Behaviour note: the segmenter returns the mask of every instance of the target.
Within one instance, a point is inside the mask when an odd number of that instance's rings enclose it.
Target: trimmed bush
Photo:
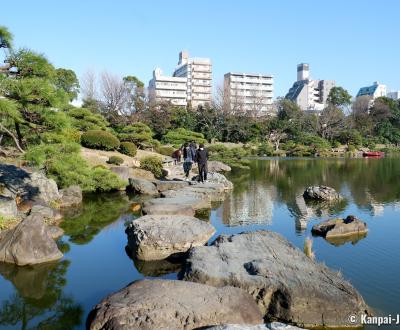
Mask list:
[[[126,126],[119,132],[118,136],[121,141],[131,142],[138,146],[139,148],[144,149],[154,146],[155,142],[153,138],[153,133],[150,127],[143,123],[138,122],[131,125]]]
[[[157,152],[163,155],[167,156],[171,156],[172,154],[172,153],[177,149],[172,146],[169,146],[163,145],[157,148]]]
[[[137,154],[137,148],[135,144],[131,142],[121,142],[120,146],[119,151],[123,154],[133,157]]]
[[[154,156],[149,156],[142,158],[140,161],[140,168],[149,171],[153,173],[155,177],[159,178],[163,176],[163,170],[162,161],[160,157]]]
[[[170,130],[163,138],[164,142],[167,143],[180,146],[185,143],[188,142],[194,141],[198,143],[205,143],[207,142],[203,134],[184,129],[185,128],[179,128],[174,130]]]
[[[117,137],[110,133],[105,131],[97,130],[91,130],[82,134],[81,139],[81,144],[86,147],[94,149],[105,150],[116,150],[120,147],[120,142]]]
[[[123,164],[124,160],[120,157],[116,156],[111,156],[107,162],[107,163],[116,165],[120,166],[119,165]]]

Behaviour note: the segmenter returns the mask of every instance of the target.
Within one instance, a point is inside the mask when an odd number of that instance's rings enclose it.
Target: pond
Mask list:
[[[400,158],[385,158],[381,159],[271,159],[255,160],[251,162],[251,170],[233,173],[228,176],[235,183],[235,189],[224,202],[214,206],[209,218],[218,231],[211,240],[221,233],[230,234],[261,229],[267,229],[278,232],[302,250],[306,238],[311,237],[316,260],[323,262],[332,269],[339,270],[360,292],[368,304],[380,315],[400,313],[400,186]],[[140,202],[139,197],[117,194],[87,196],[82,207],[70,211],[62,225],[66,233],[58,243],[65,256],[60,262],[32,267],[19,267],[0,263],[0,329],[84,329],[86,316],[93,306],[107,295],[138,279],[158,277],[175,279],[181,265],[167,261],[153,262],[133,262],[125,252],[127,240],[124,230],[125,224],[139,216],[131,211],[131,203]],[[345,217],[352,214],[368,223],[369,231],[367,236],[349,241],[327,241],[323,238],[311,236],[312,225],[331,217]],[[345,201],[333,206],[306,204],[301,196],[306,186],[320,184],[333,187],[345,197]]]

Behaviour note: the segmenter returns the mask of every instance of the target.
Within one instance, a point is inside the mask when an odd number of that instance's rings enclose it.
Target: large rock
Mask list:
[[[128,244],[135,257],[140,260],[158,260],[165,259],[172,255],[184,253],[188,251],[191,247],[204,245],[212,236],[215,232],[215,228],[208,223],[189,216],[165,215],[147,215],[132,221],[126,230],[128,237]]]
[[[144,202],[144,210],[148,210],[154,206],[160,207],[165,206],[169,207],[172,206],[179,205],[183,207],[190,207],[195,210],[206,209],[211,209],[211,204],[209,200],[190,197],[184,197],[162,198],[155,198]]]
[[[203,184],[191,183],[191,185],[179,190],[167,190],[162,192],[162,196],[171,198],[172,197],[183,197],[183,196],[209,200],[210,202],[219,201],[223,201],[225,198],[225,191],[224,186],[220,183],[207,183],[209,182]]]
[[[214,172],[209,172],[207,175],[207,181],[213,183],[218,183],[223,185],[226,191],[227,190],[232,190],[233,188],[233,183],[230,181],[222,174]],[[197,181],[199,177],[198,175],[192,178],[193,181]]]
[[[10,197],[0,196],[0,216],[6,218],[13,218],[17,217],[18,213],[16,202],[12,197]]]
[[[211,172],[229,172],[231,171],[231,167],[227,165],[222,162],[218,161],[209,161],[208,164],[208,171]]]
[[[169,190],[177,190],[182,189],[188,186],[190,182],[186,181],[174,180],[168,180],[162,181],[160,180],[155,182],[157,189],[161,192]]]
[[[150,181],[155,180],[155,178],[153,174],[149,171],[144,170],[139,168],[135,168],[124,166],[112,166],[114,167],[110,167],[110,170],[119,176],[122,180],[127,181],[130,179],[128,178],[134,178],[145,179]]]
[[[351,215],[344,219],[331,219],[315,225],[312,228],[312,233],[316,235],[324,236],[328,239],[331,238],[347,236],[362,235],[368,232],[367,224]]]
[[[142,210],[144,214],[151,215],[159,214],[164,215],[180,215],[193,216],[195,215],[195,211],[191,205],[183,204],[151,204],[145,203],[145,205]]]
[[[200,284],[180,281],[162,280],[141,280],[133,283],[121,290],[107,297],[89,313],[86,323],[87,329],[96,330],[102,329],[169,330],[185,330],[196,329],[207,326],[230,323],[239,324],[262,324],[262,317],[252,297],[242,290],[231,287],[217,288]]]
[[[60,195],[55,181],[46,177],[42,172],[35,172],[31,173],[24,169],[14,166],[15,165],[0,164],[0,183],[3,187],[4,195],[15,199],[17,196],[23,200],[31,200],[48,204],[59,199]]]
[[[30,215],[36,214],[41,216],[45,222],[50,223],[57,223],[62,219],[62,215],[59,211],[52,208],[51,207],[39,204],[34,204],[36,205],[33,205],[30,211]]]
[[[83,199],[82,190],[79,185],[74,185],[67,188],[60,190],[60,199],[59,204],[61,208],[66,208],[74,206],[79,205],[81,204]]]
[[[0,262],[14,263],[20,266],[43,263],[57,260],[63,257],[63,255],[59,250],[52,236],[52,234],[44,222],[43,217],[39,214],[34,214],[29,216],[19,223],[15,228],[8,230],[2,234],[0,242]]]
[[[342,196],[338,193],[333,188],[325,186],[309,186],[311,187],[307,187],[303,194],[304,199],[308,199],[320,201],[338,201],[342,199]]]
[[[339,327],[348,325],[347,315],[351,312],[358,314],[364,313],[368,308],[360,294],[346,281],[337,273],[330,270],[324,265],[316,263],[278,234],[270,231],[257,231],[230,236],[221,236],[210,246],[194,248],[190,250],[186,265],[180,277],[189,280],[219,287],[229,285],[242,288],[253,296],[267,320],[281,320],[288,323],[308,327],[320,326]]]
[[[272,322],[272,323],[256,325],[241,325],[235,324],[221,325],[209,327],[205,328],[208,330],[301,330],[302,328],[278,322]]]
[[[129,181],[129,189],[134,192],[138,194],[141,194],[154,196],[158,195],[158,191],[155,185],[151,182],[147,180],[134,178],[130,178]]]

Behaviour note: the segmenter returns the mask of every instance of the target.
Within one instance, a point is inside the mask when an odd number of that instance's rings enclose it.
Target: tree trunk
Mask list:
[[[15,144],[17,148],[20,152],[24,153],[24,151],[21,147],[19,142],[17,138],[14,134],[1,124],[0,125],[0,130],[4,131],[6,133],[13,139]]]
[[[23,144],[21,130],[20,132],[20,127],[19,123],[15,122],[15,128],[17,135],[19,145],[22,146]]]

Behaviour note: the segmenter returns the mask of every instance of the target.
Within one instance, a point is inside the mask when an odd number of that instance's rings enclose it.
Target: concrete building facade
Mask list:
[[[387,96],[387,89],[386,85],[380,84],[380,83],[376,81],[370,86],[362,87],[358,92],[356,96],[356,97],[365,96],[369,96],[373,99],[384,96]]]
[[[387,97],[395,100],[400,100],[400,91],[396,91],[394,92],[389,92],[387,93]]]
[[[210,104],[212,100],[212,64],[210,58],[190,58],[188,52],[182,50],[179,55],[179,62],[173,74],[174,77],[185,78],[187,79],[187,104],[193,108],[197,108],[200,105]]]
[[[241,73],[237,73],[229,72],[224,75],[224,99],[227,104],[224,105],[232,112],[252,112],[256,115],[260,115],[267,114],[272,110],[274,83],[272,75]]]
[[[289,99],[296,103],[303,111],[322,111],[326,107],[327,101],[328,96],[330,91],[335,85],[335,80],[317,80],[311,79],[310,75],[309,64],[305,63],[302,63],[297,66],[297,80],[289,90],[285,98]]]
[[[161,68],[156,68],[153,72],[153,78],[149,82],[149,97],[152,102],[169,102],[173,104],[178,106],[182,106],[186,107],[187,103],[187,77],[181,77],[163,76]]]

